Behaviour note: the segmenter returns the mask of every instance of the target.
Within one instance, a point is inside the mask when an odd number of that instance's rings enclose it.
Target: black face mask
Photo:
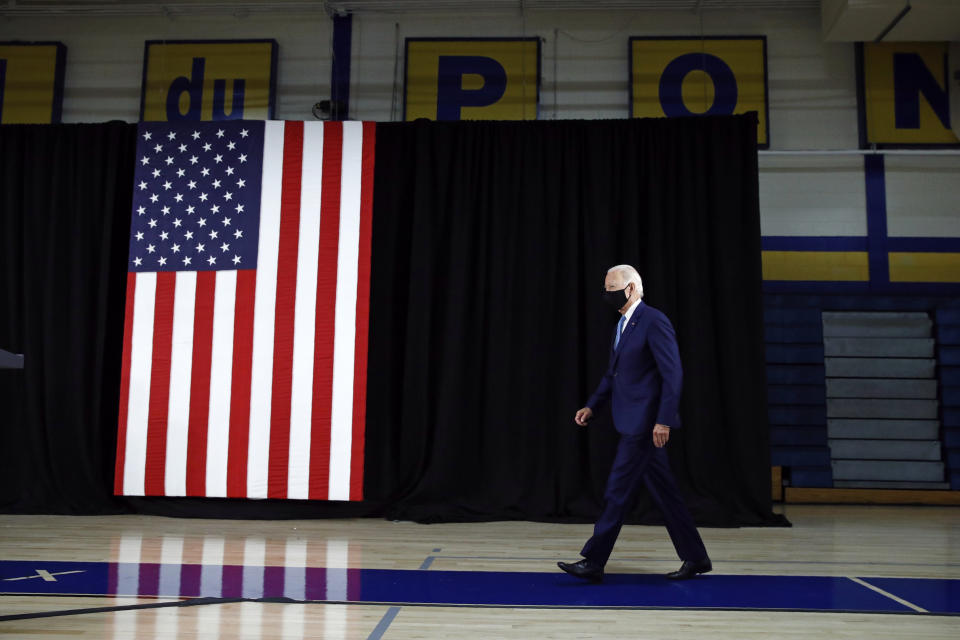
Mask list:
[[[603,300],[617,309],[621,308],[627,303],[626,286],[622,289],[618,290],[604,290],[602,294]]]

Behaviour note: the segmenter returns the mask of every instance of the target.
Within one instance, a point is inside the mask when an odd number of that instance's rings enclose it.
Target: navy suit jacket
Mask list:
[[[674,330],[669,320],[663,313],[640,301],[622,332],[618,346],[615,350],[612,343],[608,369],[586,405],[595,412],[612,397],[612,414],[615,427],[622,434],[634,435],[652,431],[655,423],[675,428],[680,426],[679,407],[682,385],[682,368]]]

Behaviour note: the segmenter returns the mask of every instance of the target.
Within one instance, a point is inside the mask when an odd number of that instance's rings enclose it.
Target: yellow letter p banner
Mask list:
[[[460,39],[408,38],[406,42],[406,71],[404,119],[409,121],[421,118],[436,120],[519,120],[536,119],[539,93],[539,71],[540,51],[538,38]]]

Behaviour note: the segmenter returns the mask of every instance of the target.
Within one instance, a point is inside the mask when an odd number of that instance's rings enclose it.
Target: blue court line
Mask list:
[[[602,584],[587,584],[559,571],[543,572],[455,571],[262,567],[176,564],[15,561],[0,561],[0,594],[163,596],[206,598],[282,599],[286,601],[395,605],[502,607],[639,608],[764,610],[884,613],[915,613],[913,609],[845,577],[711,574],[683,582],[670,581],[660,574],[609,573]],[[960,615],[960,579],[945,579],[861,577],[865,581],[934,614]]]
[[[400,611],[400,607],[394,606],[389,608],[373,631],[369,635],[367,640],[380,640]],[[419,568],[419,570],[428,570],[436,556],[431,555],[427,556]],[[434,548],[433,553],[441,552],[441,548]]]
[[[380,640],[397,615],[400,611],[401,607],[397,606],[391,606],[368,637],[368,640]]]

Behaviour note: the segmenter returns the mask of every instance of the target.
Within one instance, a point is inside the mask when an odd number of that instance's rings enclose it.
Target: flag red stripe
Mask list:
[[[147,432],[144,484],[145,495],[165,495],[165,472],[167,431],[174,303],[176,283],[176,272],[159,272],[155,275],[157,280],[155,303],[152,361]]]
[[[283,160],[275,317],[273,380],[268,478],[268,498],[287,498],[292,379],[293,341],[294,331],[302,168],[303,122],[286,122],[284,133],[284,156]]]
[[[365,420],[367,387],[366,383],[367,373],[368,333],[370,304],[371,252],[372,222],[373,176],[375,153],[375,123],[363,123],[360,226],[359,231],[358,276],[355,349],[354,354],[354,402],[352,424],[350,492],[350,499],[356,501],[362,500],[363,496],[365,433]]]
[[[211,361],[216,271],[198,271],[197,275],[193,339],[186,475],[186,496],[206,496],[206,462],[209,409]]]
[[[314,368],[313,384],[309,492],[309,499],[328,499],[331,439],[332,390],[334,357],[335,317],[339,239],[343,128],[340,122],[324,123],[324,138],[317,280]]]
[[[256,282],[256,270],[239,270],[237,276],[237,288],[236,292],[230,420],[228,452],[227,479],[227,497],[247,497],[247,465],[249,440],[250,398],[252,366],[254,310]]]
[[[130,377],[130,364],[132,344],[132,337],[134,302],[137,277],[135,273],[128,273],[125,304],[124,339],[123,343],[118,422],[118,432],[114,489],[115,495],[123,495],[124,464],[125,460],[128,412]]]
[[[361,544],[349,544],[348,546],[347,595],[350,602],[356,601],[362,599],[362,577],[363,557]]]

